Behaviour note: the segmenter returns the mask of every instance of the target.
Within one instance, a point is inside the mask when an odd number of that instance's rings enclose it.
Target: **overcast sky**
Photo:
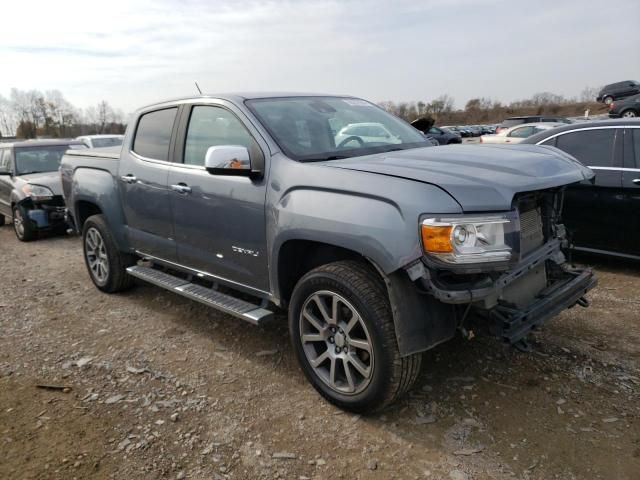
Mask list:
[[[483,96],[509,102],[544,90],[569,96],[578,95],[583,88],[628,79],[640,79],[640,1],[538,0],[534,1],[412,0],[331,1],[159,0],[152,1],[32,0],[3,2],[0,8],[0,95],[8,96],[11,88],[48,90],[57,88],[75,105],[82,108],[104,99],[126,112],[160,99],[195,94],[194,79],[205,92],[258,91],[307,91],[351,94],[375,101],[429,100],[448,92],[461,108],[469,98]]]

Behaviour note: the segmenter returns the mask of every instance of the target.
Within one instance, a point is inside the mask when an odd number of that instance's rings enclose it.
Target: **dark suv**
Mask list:
[[[522,124],[527,123],[539,123],[544,122],[565,123],[569,124],[572,123],[569,119],[562,117],[553,116],[549,115],[538,115],[534,116],[528,116],[510,117],[504,120],[496,129],[496,134],[502,130]]]
[[[638,94],[619,101],[616,101],[610,104],[609,118],[631,118],[640,117],[640,94]]]
[[[613,101],[635,95],[640,93],[640,82],[636,81],[629,80],[610,84],[603,87],[596,98],[597,101],[610,105]]]

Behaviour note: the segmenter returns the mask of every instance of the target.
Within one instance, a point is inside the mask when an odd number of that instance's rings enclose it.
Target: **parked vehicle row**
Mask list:
[[[565,125],[562,123],[524,123],[509,128],[503,129],[497,134],[487,135],[480,136],[480,142],[490,144],[516,144],[521,142],[525,139],[537,133],[560,126]]]
[[[497,125],[462,125],[460,126],[444,126],[440,128],[446,131],[450,131],[458,134],[462,137],[476,137],[480,136],[484,134],[490,134],[495,133]]]
[[[527,123],[564,123],[568,124],[573,122],[565,117],[552,116],[550,115],[534,115],[532,116],[528,116],[510,117],[504,120],[501,124],[497,126],[495,133],[499,133],[503,130],[519,125]]]

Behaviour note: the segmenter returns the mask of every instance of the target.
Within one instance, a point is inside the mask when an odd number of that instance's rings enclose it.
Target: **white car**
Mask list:
[[[100,135],[92,135],[80,136],[75,139],[81,141],[88,147],[92,148],[113,147],[122,145],[124,137],[124,135],[118,135],[102,134]]]
[[[357,147],[372,143],[376,144],[397,144],[402,143],[402,140],[390,132],[381,123],[355,123],[347,125],[341,129],[335,137],[335,146],[341,146],[352,145]]]
[[[517,125],[513,127],[502,130],[499,133],[491,135],[483,135],[479,138],[481,143],[492,144],[504,144],[508,143],[515,144],[519,143],[530,136],[545,130],[565,125],[564,123],[550,122],[543,123],[526,123]]]

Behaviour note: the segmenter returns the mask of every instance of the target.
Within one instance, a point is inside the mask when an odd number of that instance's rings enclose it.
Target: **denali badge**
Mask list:
[[[252,256],[255,257],[259,256],[259,252],[254,250],[246,249],[240,247],[234,246],[231,247],[234,252]]]

